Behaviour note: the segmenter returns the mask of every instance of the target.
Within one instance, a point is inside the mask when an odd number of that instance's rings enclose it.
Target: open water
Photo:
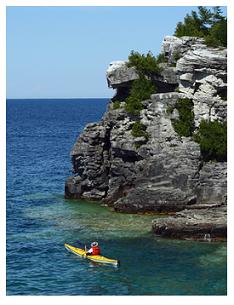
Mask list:
[[[115,213],[110,209],[99,204],[75,200],[67,200],[63,198],[65,180],[71,173],[70,151],[78,135],[87,123],[98,121],[106,110],[107,99],[51,99],[47,100],[7,100],[7,295],[149,295],[226,295],[226,243],[217,243],[165,240],[154,236],[151,232],[152,215],[135,215]],[[119,259],[121,263],[119,268],[91,263],[68,252],[64,247],[65,241],[76,246],[76,240],[80,240],[88,244],[91,240],[98,240],[106,257]]]

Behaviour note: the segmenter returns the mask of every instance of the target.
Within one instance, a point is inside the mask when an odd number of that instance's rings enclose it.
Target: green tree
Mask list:
[[[176,27],[174,35],[178,37],[184,36],[203,37],[208,45],[213,46],[222,46],[227,47],[227,18],[223,16],[220,7],[217,6],[212,8],[212,10],[205,7],[199,6],[198,9],[198,14],[196,11],[192,11],[191,14],[186,15],[183,22],[179,22]]]
[[[213,7],[212,22],[214,23],[219,22],[219,21],[227,19],[222,15],[222,13],[221,8],[218,6],[214,7]]]
[[[209,25],[211,25],[213,21],[213,14],[210,10],[205,7],[201,6],[198,7],[199,11],[199,18],[201,23],[203,27]]]
[[[200,145],[201,153],[205,161],[215,160],[218,161],[226,161],[227,159],[227,123],[225,122],[213,121],[214,122],[202,120],[200,124],[198,132],[194,137],[195,141],[199,143]]]
[[[159,55],[158,53],[156,60],[157,58],[157,63],[164,63],[168,62],[168,60],[165,55],[164,53],[160,53]]]
[[[190,99],[186,98],[182,99],[179,99],[176,103],[175,108],[178,110],[179,114],[179,118],[175,120],[172,121],[173,126],[175,130],[180,136],[184,136],[187,137],[192,136],[194,129],[194,120],[193,103]],[[173,111],[171,110],[173,109],[168,109],[168,113]]]
[[[210,29],[209,33],[205,38],[207,45],[216,47],[221,46],[227,47],[227,21],[225,20],[220,20],[220,21],[214,24]]]
[[[139,115],[140,112],[143,108],[142,101],[149,98],[151,94],[156,92],[156,88],[154,84],[143,76],[141,76],[137,79],[133,81],[129,96],[127,98],[125,101],[126,102],[125,106],[125,110],[129,113],[135,115]]]
[[[160,73],[161,72],[161,68],[159,67],[159,63],[160,57],[159,60],[155,57],[153,55],[150,51],[145,55],[143,54],[138,53],[140,52],[131,51],[131,52],[128,58],[128,65],[129,67],[134,66],[136,69],[139,75],[144,75],[151,76],[156,73]]]

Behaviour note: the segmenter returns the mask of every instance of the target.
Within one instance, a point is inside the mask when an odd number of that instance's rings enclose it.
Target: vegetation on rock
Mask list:
[[[139,78],[133,81],[131,87],[129,95],[125,101],[125,110],[130,114],[139,118],[132,126],[131,134],[135,137],[144,137],[147,141],[149,136],[146,130],[146,126],[140,122],[139,116],[140,112],[143,108],[142,101],[150,98],[150,94],[156,93],[156,87],[152,80],[153,75],[157,74],[161,72],[161,68],[159,67],[159,63],[167,61],[165,57],[162,53],[156,59],[150,51],[146,55],[136,52],[132,51],[128,59],[128,66],[130,67],[134,66],[138,72]],[[141,144],[138,143],[136,146],[138,148]]]
[[[128,67],[135,67],[139,76],[139,79],[133,81],[129,96],[127,98],[125,101],[126,102],[125,109],[128,113],[136,116],[140,114],[140,112],[143,108],[142,101],[149,98],[152,93],[156,93],[156,87],[152,79],[155,74],[159,74],[162,70],[159,64],[168,61],[164,54],[159,54],[156,58],[150,51],[146,54],[141,54],[132,50],[128,58]]]
[[[190,99],[186,98],[182,99],[179,99],[176,103],[175,108],[178,110],[179,114],[179,119],[172,120],[172,123],[175,130],[180,136],[184,136],[187,137],[192,136],[194,129],[194,120],[193,103]],[[173,109],[171,107],[167,109],[168,114],[169,113],[173,113]]]
[[[146,55],[142,54],[138,53],[140,52],[131,51],[131,52],[128,58],[128,66],[130,67],[134,66],[136,69],[139,75],[146,75],[151,77],[153,74],[162,72],[161,71],[161,69],[159,66],[159,61],[160,63],[162,59],[160,56],[157,60],[156,56],[155,58],[151,52],[148,52]]]
[[[120,108],[121,106],[120,105],[120,101],[114,101],[113,104],[113,109],[115,110]]]
[[[173,56],[175,61],[177,61],[181,58],[181,54],[179,53],[175,53]]]
[[[174,106],[170,105],[168,106],[166,111],[168,115],[172,114],[175,108]]]
[[[152,93],[156,92],[156,88],[154,84],[143,76],[141,76],[137,79],[133,81],[129,96],[126,98],[125,102],[126,102],[125,106],[125,110],[129,113],[136,116],[140,114],[140,112],[143,108],[142,101],[149,98]]]
[[[157,56],[156,60],[157,58],[157,63],[164,63],[168,62],[168,60],[166,56],[164,55],[166,54],[161,53]]]
[[[147,128],[144,124],[139,121],[135,122],[132,126],[132,130],[131,132],[134,137],[146,137],[144,138],[148,139],[148,133],[146,132],[146,128]]]
[[[226,161],[227,159],[227,123],[225,122],[213,121],[214,122],[202,120],[200,124],[198,132],[194,135],[194,140],[200,144],[201,153],[204,160],[205,161]]]
[[[199,6],[198,9],[198,14],[196,11],[192,11],[190,15],[188,14],[184,17],[184,22],[178,22],[174,35],[178,37],[187,36],[203,37],[205,40],[208,46],[214,46],[212,47],[222,46],[227,47],[227,18],[223,16],[220,7],[215,7],[211,10],[205,7]]]

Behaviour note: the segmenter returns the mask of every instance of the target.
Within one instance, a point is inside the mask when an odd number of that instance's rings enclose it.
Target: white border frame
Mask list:
[[[0,273],[0,298],[1,304],[21,304],[21,302],[26,305],[33,302],[62,302],[60,303],[77,301],[87,303],[95,302],[97,305],[110,304],[119,304],[119,302],[145,302],[150,303],[160,301],[159,305],[170,304],[180,304],[192,305],[200,302],[209,303],[213,305],[223,303],[230,304],[232,297],[234,296],[232,283],[234,266],[233,262],[234,256],[232,234],[232,220],[233,214],[232,199],[234,195],[232,190],[232,186],[234,167],[231,161],[232,145],[230,141],[230,134],[234,127],[232,118],[234,103],[231,99],[233,91],[233,71],[234,67],[233,54],[233,38],[229,37],[233,26],[234,5],[232,0],[228,0],[224,1],[220,0],[149,0],[96,0],[98,1],[83,0],[1,0],[0,5],[0,30],[1,44],[0,71],[0,84],[3,85],[0,91],[0,105],[1,109],[0,114],[1,141],[0,150],[1,195],[0,220],[1,228],[0,241],[1,239],[0,264],[1,268]],[[9,6],[200,6],[227,6],[228,10],[228,98],[229,102],[228,107],[228,198],[228,288],[228,296],[144,296],[134,296],[130,297],[126,296],[112,297],[102,296],[98,297],[88,296],[82,296],[72,297],[68,296],[44,297],[23,296],[17,297],[6,296],[6,201],[6,184],[4,183],[6,179],[6,110],[5,104],[6,98],[6,7]]]

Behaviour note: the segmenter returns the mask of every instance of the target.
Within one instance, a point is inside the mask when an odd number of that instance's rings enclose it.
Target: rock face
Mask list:
[[[87,125],[75,144],[71,152],[74,173],[73,177],[68,178],[65,187],[65,198],[79,198],[102,201],[114,207],[115,211],[130,212],[178,212],[174,217],[156,219],[153,225],[153,230],[158,234],[165,236],[203,238],[205,234],[218,236],[225,235],[226,221],[226,162],[218,163],[206,163],[202,161],[199,145],[190,137],[182,137],[177,134],[172,125],[172,120],[178,117],[178,110],[169,113],[168,109],[173,109],[179,98],[188,98],[192,100],[194,106],[195,126],[199,126],[202,119],[225,121],[227,116],[227,109],[226,96],[227,84],[226,49],[219,49],[207,48],[202,38],[188,37],[177,38],[166,36],[162,46],[162,51],[169,63],[161,64],[163,71],[154,79],[159,93],[152,94],[148,100],[142,101],[144,108],[140,113],[140,121],[147,127],[148,139],[144,137],[133,137],[131,130],[136,119],[124,110],[124,99],[129,93],[132,81],[138,78],[137,70],[133,67],[129,68],[125,62],[112,62],[107,71],[107,78],[108,86],[116,89],[116,96],[112,99],[121,101],[120,108],[114,109],[112,101],[108,104],[108,108],[101,121]],[[191,211],[196,216],[191,216]]]
[[[175,57],[177,57],[176,68],[177,74],[179,78],[179,91],[185,93],[188,98],[192,98],[194,104],[195,124],[197,127],[202,119],[219,120],[221,121],[226,120],[227,112],[226,92],[227,92],[227,49],[209,48],[204,44],[203,38],[185,37],[180,38],[167,36],[164,41],[162,46],[162,50],[168,57],[169,62],[175,62]]]
[[[127,66],[127,62],[121,61],[115,61],[110,63],[106,73],[108,85],[109,87],[116,88],[121,87],[119,86],[125,87],[129,82],[134,80],[138,78],[138,75],[135,68],[133,67],[128,68]]]

